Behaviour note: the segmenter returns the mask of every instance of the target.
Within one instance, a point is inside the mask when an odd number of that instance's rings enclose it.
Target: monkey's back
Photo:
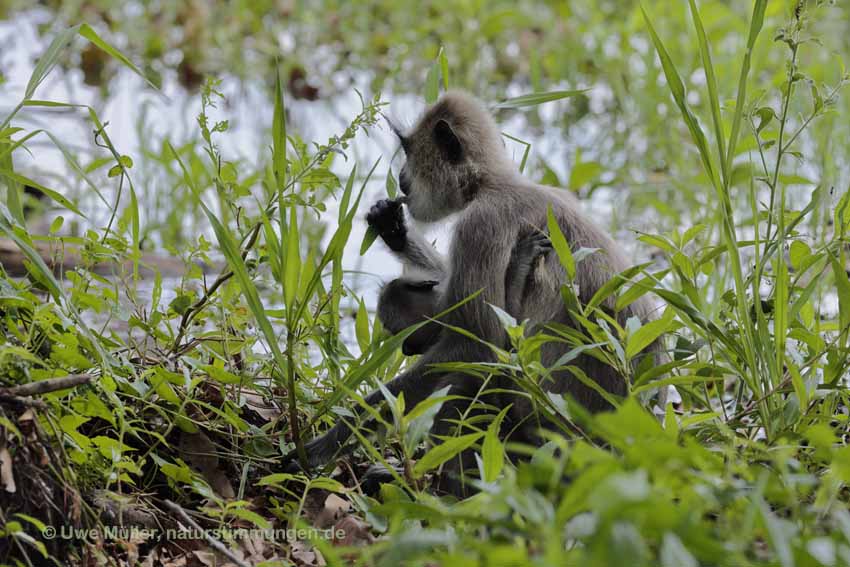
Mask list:
[[[513,180],[513,186],[493,195],[490,202],[497,222],[518,232],[530,228],[546,231],[549,205],[573,253],[582,248],[599,249],[582,259],[576,267],[575,283],[579,300],[584,304],[610,279],[630,266],[628,259],[620,246],[582,210],[579,201],[565,189],[537,185],[518,178]],[[556,323],[573,327],[573,323],[563,303],[560,288],[567,280],[567,275],[556,253],[550,253],[528,283],[527,292],[521,306],[521,312],[513,315],[519,320],[529,319],[532,331],[543,329],[547,324]],[[591,410],[605,409],[608,405],[601,396],[580,382],[570,370],[553,373],[554,380],[546,385],[546,389],[559,393],[568,393]],[[613,368],[588,355],[582,355],[573,362],[581,371],[608,391],[617,395],[626,395],[626,379]],[[650,319],[653,306],[648,297],[642,297],[615,314],[621,325],[630,317],[635,316],[645,322]],[[561,342],[551,342],[543,347],[541,354],[543,366],[550,367],[571,348]],[[614,297],[605,300],[602,307],[614,314]],[[528,409],[526,403],[520,403],[517,408],[520,413]],[[652,345],[649,350],[657,350],[657,345]]]

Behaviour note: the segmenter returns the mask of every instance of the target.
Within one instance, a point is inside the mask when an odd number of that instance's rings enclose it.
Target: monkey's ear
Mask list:
[[[441,119],[436,124],[434,128],[434,135],[436,143],[443,155],[445,159],[453,163],[460,162],[463,156],[463,149],[459,139],[447,121]]]

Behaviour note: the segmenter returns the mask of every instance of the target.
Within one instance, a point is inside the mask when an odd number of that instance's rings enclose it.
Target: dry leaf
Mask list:
[[[0,484],[7,493],[16,493],[16,486],[14,478],[12,457],[7,447],[4,444],[0,449]]]
[[[273,403],[268,403],[264,400],[263,396],[252,392],[242,392],[241,395],[245,399],[247,407],[258,414],[266,421],[271,421],[276,419],[281,416],[281,410]]]
[[[337,522],[333,528],[334,536],[334,545],[349,546],[372,543],[375,539],[371,533],[368,523],[353,515],[346,515]],[[338,540],[336,534],[342,532],[342,538]]]
[[[323,558],[319,552],[311,547],[308,542],[296,541],[291,545],[291,555],[292,559],[296,560],[296,564],[300,567],[324,567],[326,564]]]
[[[183,459],[204,478],[217,494],[226,499],[235,499],[235,492],[228,476],[219,467],[219,459],[215,444],[202,432],[192,434],[182,432],[178,446],[178,451]]]
[[[332,525],[347,512],[351,509],[351,503],[336,494],[332,493],[326,497],[323,509],[315,516],[314,525],[319,528],[323,529]]]

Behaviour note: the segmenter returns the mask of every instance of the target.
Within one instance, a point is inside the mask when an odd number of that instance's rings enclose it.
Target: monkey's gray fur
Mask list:
[[[396,334],[413,325],[434,318],[441,310],[441,294],[445,287],[440,285],[446,274],[433,271],[424,276],[437,279],[417,279],[405,274],[382,287],[379,297],[377,315],[383,326],[391,333]],[[526,284],[534,275],[533,271],[551,248],[551,243],[545,234],[535,230],[520,236],[519,241],[513,249],[505,283],[507,312],[516,313],[527,295]],[[405,355],[421,354],[438,341],[442,325],[432,322],[424,325],[408,337],[403,344],[402,350]],[[381,201],[373,207],[368,218],[375,224],[379,216],[386,213],[398,215],[402,210],[393,211],[393,202]],[[405,263],[405,272],[421,273],[422,266],[418,266],[414,263],[419,256],[414,251],[413,260],[405,254],[407,246],[397,252]]]
[[[482,340],[508,349],[507,335],[490,304],[503,308],[518,320],[528,320],[531,333],[551,323],[573,326],[559,290],[567,278],[556,254],[548,254],[524,285],[524,296],[518,301],[508,300],[512,252],[521,235],[547,227],[547,208],[551,206],[560,228],[573,250],[583,247],[600,249],[580,262],[576,278],[579,300],[586,303],[605,282],[631,265],[609,235],[583,214],[573,195],[562,189],[538,185],[520,175],[507,154],[494,120],[476,99],[463,93],[451,91],[427,109],[409,134],[400,136],[407,159],[399,178],[410,215],[419,221],[436,222],[454,213],[458,216],[447,264],[423,238],[402,224],[379,232],[389,246],[410,263],[416,264],[440,283],[438,311],[443,311],[482,289],[481,294],[445,315],[445,323],[465,329]],[[479,392],[481,382],[467,374],[448,372],[437,373],[430,365],[457,361],[492,362],[495,354],[484,343],[445,330],[412,366],[384,386],[395,396],[403,393],[407,410],[414,407],[437,389],[450,385],[450,393],[467,398],[445,402],[435,421],[434,434],[443,435],[451,430],[451,421],[469,409],[469,401]],[[553,379],[540,386],[556,393],[567,393],[593,412],[610,407],[593,389],[581,384],[568,370],[553,372]],[[306,450],[312,467],[329,461],[350,435],[349,424],[339,422],[324,435],[309,442]],[[573,362],[608,392],[619,396],[626,393],[625,377],[592,356],[582,355]],[[525,398],[507,393],[490,396],[486,401],[497,408],[513,404],[509,414],[515,424],[524,421],[532,407]],[[633,315],[646,322],[650,317],[652,302],[644,296],[616,314],[621,323]],[[541,348],[542,365],[550,368],[570,348],[559,342],[549,342]],[[365,403],[376,407],[384,396],[377,391],[365,397]],[[520,438],[536,440],[535,433],[520,428]],[[511,388],[510,384],[490,383],[489,387]],[[603,305],[613,313],[612,299]]]

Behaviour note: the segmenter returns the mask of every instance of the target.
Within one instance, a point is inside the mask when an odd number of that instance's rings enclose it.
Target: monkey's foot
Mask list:
[[[392,483],[397,477],[387,468],[381,464],[371,464],[359,481],[360,487],[366,495],[372,496],[378,493],[382,484]],[[402,467],[393,465],[393,469],[399,476],[404,474]]]

